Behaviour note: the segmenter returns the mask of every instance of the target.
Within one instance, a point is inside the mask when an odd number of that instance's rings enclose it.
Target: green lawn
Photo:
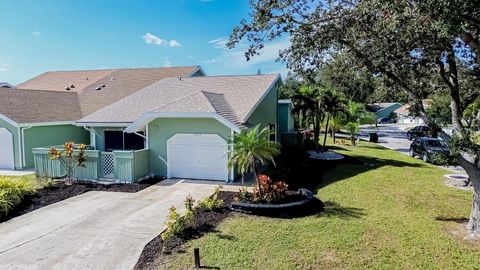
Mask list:
[[[224,221],[215,232],[188,243],[187,252],[173,255],[166,263],[165,269],[191,269],[193,264],[192,247],[200,247],[203,265],[225,269],[480,269],[480,244],[467,241],[454,233],[463,228],[461,224],[469,215],[471,195],[468,191],[457,190],[443,184],[443,175],[446,171],[393,151],[381,148],[376,145],[362,142],[357,148],[345,147],[340,152],[361,158],[369,165],[339,165],[325,176],[324,183],[317,193],[318,197],[326,203],[326,211],[321,215],[289,220],[237,215]]]

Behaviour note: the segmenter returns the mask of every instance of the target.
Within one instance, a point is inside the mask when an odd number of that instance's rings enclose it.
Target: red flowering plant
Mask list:
[[[285,182],[273,182],[269,176],[265,175],[259,175],[258,180],[259,181],[260,193],[258,187],[254,187],[253,190],[252,197],[253,201],[265,201],[269,203],[273,201],[277,201],[285,198],[288,186]]]
[[[59,149],[52,147],[49,151],[49,156],[51,160],[59,160],[65,168],[66,172],[64,178],[70,183],[73,179],[74,170],[79,167],[85,167],[85,163],[87,159],[84,152],[87,146],[84,144],[79,144],[77,145],[73,142],[67,142],[62,145],[63,149]]]

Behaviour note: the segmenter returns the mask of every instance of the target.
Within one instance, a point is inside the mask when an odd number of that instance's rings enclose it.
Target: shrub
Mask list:
[[[179,214],[174,206],[173,206],[169,208],[169,210],[168,219],[166,223],[166,227],[165,232],[161,233],[161,237],[163,241],[166,241],[172,238],[176,235],[181,233],[190,223],[192,218],[193,218],[193,215],[188,215],[182,216]]]
[[[277,201],[285,198],[287,189],[288,189],[288,185],[284,182],[273,182],[268,175],[259,175],[259,182],[261,190],[259,191],[257,187],[254,187],[252,197],[254,201],[265,201],[269,203],[273,201]]]
[[[220,191],[222,187],[221,186],[217,186],[219,187],[216,187],[214,192],[212,196],[206,198],[198,203],[197,208],[208,211],[214,210],[219,208],[223,207],[223,200],[222,200],[218,198],[218,194]]]
[[[11,209],[22,202],[23,198],[27,195],[34,194],[36,190],[34,185],[30,179],[23,178],[0,177],[0,216],[6,215]]]

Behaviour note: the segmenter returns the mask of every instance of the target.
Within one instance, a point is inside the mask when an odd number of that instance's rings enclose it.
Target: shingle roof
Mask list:
[[[217,113],[234,124],[240,125],[246,122],[249,113],[277,79],[278,74],[268,74],[266,75],[238,76],[217,76],[182,78],[167,78],[157,82],[113,104],[85,117],[78,121],[82,123],[108,122],[127,123],[133,122],[144,113],[151,112],[186,113],[195,112],[213,112]]]
[[[46,122],[69,121],[74,121],[82,117],[77,94],[72,92],[42,91],[40,90],[28,90],[18,89],[14,90],[0,90],[0,113],[18,123],[31,123]]]
[[[373,112],[377,112],[384,109],[394,105],[398,104],[400,103],[372,103],[374,104],[369,104],[366,106],[368,111]]]
[[[2,101],[0,108],[0,113],[5,115],[10,114],[19,116],[17,123],[30,122],[35,122],[66,121],[77,120],[85,116],[120,100],[160,80],[169,77],[184,77],[189,76],[200,68],[197,66],[188,66],[184,67],[173,67],[151,68],[74,71],[63,71],[47,72],[18,85],[18,88],[12,92],[21,92],[28,88],[28,93],[20,94],[12,94],[12,96],[18,95],[19,99],[11,98],[9,107],[16,107],[14,114]],[[76,103],[70,106],[75,106],[75,110],[79,110],[80,114],[59,113],[54,117],[44,107],[48,106],[49,102],[53,101],[52,98],[57,97],[70,96],[75,96]],[[34,104],[29,104],[32,108],[41,107],[39,111],[22,120],[21,114],[30,115],[30,109],[23,108],[25,103],[36,103]],[[68,91],[64,88],[73,84],[76,86]],[[94,89],[100,87],[100,91]],[[76,114],[76,118],[71,117]]]

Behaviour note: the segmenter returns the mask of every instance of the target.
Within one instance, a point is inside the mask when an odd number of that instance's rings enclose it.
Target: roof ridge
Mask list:
[[[224,78],[243,77],[256,77],[275,76],[280,76],[280,73],[272,73],[268,74],[258,74],[234,75],[216,75],[200,76],[186,77],[182,77],[180,78],[197,79],[216,78]],[[179,78],[177,77],[168,77],[171,78]]]
[[[200,67],[200,65],[187,65],[186,66],[182,66],[162,67],[142,67],[138,68],[134,67],[126,68],[120,68],[100,69],[89,69],[69,70],[52,70],[46,71],[38,75],[41,75],[45,73],[64,72],[76,72],[105,71],[110,71],[129,70],[138,70],[157,69],[172,69],[177,68],[196,67]]]
[[[198,91],[196,91],[194,92],[189,94],[173,100],[152,109],[151,111],[153,111],[157,110],[161,108],[177,102],[190,97],[195,95],[202,94]]]

